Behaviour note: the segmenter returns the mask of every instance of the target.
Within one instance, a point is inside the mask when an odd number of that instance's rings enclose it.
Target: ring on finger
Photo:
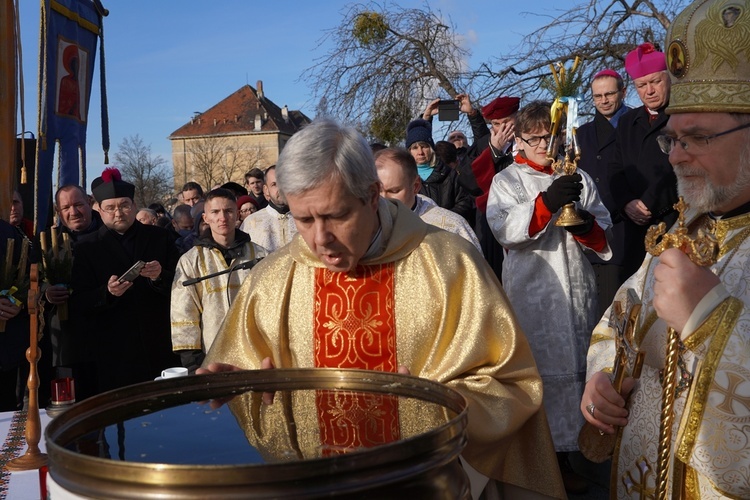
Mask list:
[[[590,404],[586,406],[586,408],[590,415],[595,418],[594,414],[595,410],[595,405],[592,403],[590,403]]]

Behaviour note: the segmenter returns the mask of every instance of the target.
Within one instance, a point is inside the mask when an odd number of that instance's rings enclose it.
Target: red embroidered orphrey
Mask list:
[[[393,275],[394,267],[391,263],[372,266],[360,266],[350,273],[335,273],[323,268],[316,270],[315,285],[314,340],[314,359],[316,367],[355,368],[391,372],[397,371],[396,343],[395,335]],[[371,447],[399,440],[398,409],[398,398],[387,395],[353,393],[320,390],[315,393],[321,439],[325,455],[345,453],[354,449]]]

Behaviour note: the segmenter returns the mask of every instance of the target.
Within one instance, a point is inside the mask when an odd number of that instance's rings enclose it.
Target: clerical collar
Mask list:
[[[709,212],[710,217],[716,220],[725,219],[738,216],[743,215],[750,212],[750,201],[722,215],[717,215],[713,213]]]
[[[269,198],[268,203],[269,207],[270,206],[279,213],[282,214],[286,214],[290,211],[288,205],[277,205],[272,201]]]

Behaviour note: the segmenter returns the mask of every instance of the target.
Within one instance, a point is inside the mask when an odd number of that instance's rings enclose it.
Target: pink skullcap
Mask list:
[[[622,79],[621,75],[617,72],[611,69],[604,69],[595,74],[593,79],[595,80],[601,77],[612,77],[620,80]]]
[[[657,51],[651,43],[645,43],[640,45],[626,56],[625,63],[626,70],[632,79],[636,79],[654,73],[667,70],[666,59],[664,53]]]

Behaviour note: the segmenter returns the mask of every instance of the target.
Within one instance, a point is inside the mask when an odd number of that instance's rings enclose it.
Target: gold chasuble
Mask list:
[[[335,273],[323,267],[315,270],[314,355],[316,368],[356,368],[392,372],[396,371],[396,347],[393,317],[393,263],[369,266],[358,266],[353,273]],[[386,395],[342,394],[336,391],[318,390],[315,395],[322,441],[325,450],[348,450],[379,445],[399,440],[398,398]],[[349,425],[339,425],[340,420],[346,420]]]
[[[462,394],[468,400],[468,441],[461,458],[487,477],[555,498],[565,498],[547,421],[542,408],[542,385],[531,351],[498,280],[475,247],[464,238],[428,225],[403,205],[381,199],[378,211],[383,243],[374,256],[362,259],[352,273],[330,273],[299,235],[255,266],[244,283],[203,363],[222,362],[246,369],[260,369],[262,359],[269,357],[277,368],[314,367],[362,368],[395,372],[399,366],[406,366],[412,375],[443,383]],[[320,436],[300,436],[296,445],[303,457],[324,443],[336,446],[361,446],[409,436],[421,429],[420,413],[406,412],[403,404],[377,402],[377,407],[388,410],[369,422],[374,428],[342,437],[335,433],[337,418],[357,419],[366,414],[371,420],[375,401],[359,400],[355,397],[334,398],[320,391],[311,399],[294,405],[293,415],[286,414],[276,405],[244,405],[233,402],[233,409],[239,420],[251,422],[269,442],[279,443],[268,420],[276,418],[278,428],[294,428],[293,422],[316,420]]]

